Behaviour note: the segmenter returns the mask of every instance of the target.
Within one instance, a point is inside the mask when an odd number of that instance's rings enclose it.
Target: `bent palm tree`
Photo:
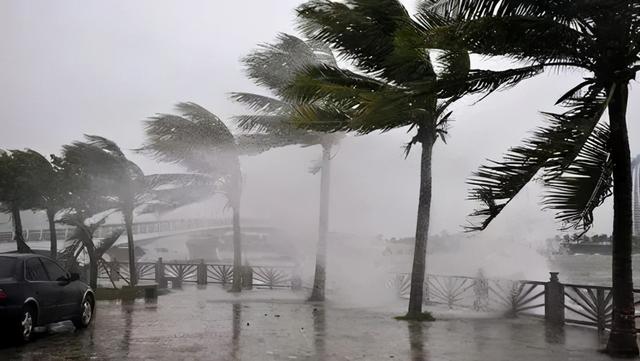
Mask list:
[[[18,252],[24,253],[31,252],[30,248],[26,243],[24,238],[20,211],[30,209],[35,207],[39,201],[38,196],[40,176],[39,172],[41,168],[42,156],[38,153],[32,150],[22,150],[4,151],[0,150],[0,211],[10,214],[12,219],[14,231],[14,238]]]
[[[568,226],[586,230],[592,225],[593,210],[612,194],[614,203],[612,264],[613,294],[613,313],[612,328],[607,347],[608,352],[615,355],[638,355],[635,326],[631,251],[632,247],[632,193],[631,160],[626,116],[630,82],[640,68],[640,3],[636,1],[605,1],[457,0],[441,0],[423,8],[425,14],[455,12],[460,15],[450,24],[431,31],[427,40],[443,48],[466,48],[476,53],[491,56],[507,56],[525,63],[521,69],[553,67],[573,68],[588,72],[587,77],[557,101],[569,109],[561,114],[546,113],[548,124],[537,131],[524,145],[510,149],[504,160],[481,167],[470,183],[475,186],[470,198],[484,202],[484,207],[472,214],[481,218],[481,223],[472,229],[484,229],[531,179],[541,171],[544,182],[551,189],[545,198],[545,205],[557,211],[557,218]],[[608,125],[600,119],[606,111],[609,116]]]
[[[265,134],[251,134],[234,136],[222,120],[204,108],[194,103],[180,103],[175,107],[182,115],[160,114],[149,119],[146,123],[147,143],[140,149],[161,161],[178,164],[197,174],[203,174],[216,181],[216,187],[212,190],[224,193],[233,212],[233,239],[234,259],[232,292],[241,292],[241,245],[240,204],[242,189],[242,176],[239,157],[243,155],[254,155],[279,146],[290,144],[288,139]]]
[[[199,195],[205,197],[210,189],[208,177],[186,174],[163,174],[145,175],[138,166],[127,158],[117,144],[103,137],[92,135],[86,135],[87,142],[75,142],[62,148],[65,161],[85,174],[92,190],[102,196],[104,209],[113,209],[119,211],[123,215],[127,237],[129,265],[130,269],[130,285],[134,287],[137,283],[137,272],[133,231],[134,212],[141,206],[145,206],[145,211],[179,207],[191,201],[194,195]],[[83,223],[86,217],[67,217],[67,224],[73,223],[77,228],[83,232],[81,238],[91,239],[100,222],[87,226]],[[167,195],[173,195],[172,204],[167,203]],[[190,193],[188,197],[176,197],[177,194],[184,196]]]
[[[297,128],[293,122],[295,104],[284,99],[287,88],[295,78],[296,73],[308,67],[324,64],[338,66],[330,48],[324,44],[316,41],[305,41],[289,34],[279,34],[277,43],[262,45],[259,49],[243,59],[249,78],[274,94],[277,98],[251,93],[232,93],[232,98],[254,110],[256,114],[238,116],[234,118],[244,131],[257,131],[291,139],[291,143],[306,146],[317,144],[322,145],[322,157],[319,166],[311,169],[314,174],[321,171],[320,194],[319,230],[313,286],[309,301],[323,301],[325,297],[326,269],[326,253],[329,224],[329,209],[331,154],[332,147],[339,141],[340,135],[318,132]]]
[[[32,207],[37,210],[41,210],[45,211],[48,223],[50,242],[50,255],[53,259],[57,259],[58,249],[58,244],[56,228],[56,215],[65,208],[67,199],[71,189],[68,188],[69,181],[64,178],[64,173],[44,156],[36,151],[27,150],[33,154],[34,161],[32,167],[35,176],[30,180],[36,200]],[[54,160],[56,156],[51,156]]]

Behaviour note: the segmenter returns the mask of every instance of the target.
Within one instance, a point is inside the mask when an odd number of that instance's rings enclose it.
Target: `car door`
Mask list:
[[[65,270],[52,260],[44,257],[41,260],[55,289],[56,289],[58,314],[59,319],[67,319],[77,311],[81,300],[77,288],[73,283],[69,282],[69,275]]]
[[[56,287],[50,280],[46,271],[39,257],[34,257],[25,260],[25,279],[29,284],[30,292],[25,296],[35,298],[38,303],[39,308],[38,319],[38,324],[42,325],[47,323],[56,322],[58,310],[57,305],[58,296]]]

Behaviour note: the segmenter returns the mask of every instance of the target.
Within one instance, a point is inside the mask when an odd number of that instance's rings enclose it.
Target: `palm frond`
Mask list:
[[[236,136],[237,146],[240,155],[257,155],[272,149],[293,145],[309,145],[321,143],[322,135],[320,134],[300,131],[287,134],[279,133],[262,133],[242,134]]]
[[[537,130],[530,139],[525,140],[523,145],[510,149],[500,162],[490,161],[488,165],[481,166],[467,182],[473,187],[468,199],[481,202],[483,206],[469,216],[480,219],[480,224],[467,227],[471,231],[485,229],[490,223],[535,175],[543,170],[543,179],[548,182],[559,177],[574,163],[580,152],[585,146],[610,101],[611,90],[592,85],[585,94],[564,102],[570,109],[562,114],[546,113],[548,125]]]
[[[247,56],[242,60],[246,70],[248,77],[259,85],[268,88],[277,95],[290,83],[297,72],[306,67],[322,64],[336,65],[336,61],[330,48],[324,43],[317,41],[305,41],[292,35],[280,32],[274,44],[262,44],[258,49]]]
[[[499,71],[487,70],[472,70],[468,72],[466,76],[459,77],[453,76],[444,77],[438,80],[436,88],[441,98],[445,98],[455,96],[462,96],[467,94],[480,93],[484,93],[485,97],[496,91],[508,89],[524,81],[542,73],[545,67],[541,65],[533,65]],[[428,83],[426,88],[420,92],[426,94],[432,94],[434,86]]]
[[[427,32],[424,40],[430,47],[456,50],[465,49],[473,53],[488,56],[508,56],[519,61],[530,63],[561,62],[574,63],[578,66],[593,66],[591,59],[583,55],[584,50],[596,46],[592,38],[571,27],[559,23],[551,19],[543,18],[515,17],[488,17],[459,22],[444,26],[437,27]],[[551,42],[555,46],[548,46]]]
[[[423,41],[418,29],[403,5],[398,0],[349,0],[342,2],[323,0],[311,0],[297,8],[300,30],[310,38],[328,43],[338,50],[343,57],[353,61],[358,68],[380,76],[389,81],[400,83],[435,76],[428,53],[421,45]]]
[[[218,173],[226,171],[238,165],[234,136],[224,123],[216,116],[194,103],[179,103],[176,108],[181,112],[181,116],[176,115],[160,114],[149,119],[146,123],[147,141],[140,150],[161,161],[180,164],[193,171],[207,173]]]
[[[288,103],[284,101],[271,97],[250,93],[235,92],[231,94],[231,98],[236,101],[246,106],[250,109],[258,112],[269,113],[285,111],[290,107]]]
[[[587,230],[593,222],[593,211],[604,202],[606,198],[610,196],[613,181],[612,176],[612,170],[613,164],[608,144],[610,132],[608,126],[601,125],[597,127],[587,141],[578,156],[560,176],[551,179],[546,184],[550,189],[545,195],[543,203],[545,207],[556,211],[556,219],[564,223],[566,229],[570,228],[583,230]]]
[[[101,258],[115,243],[124,232],[123,228],[117,229],[113,231],[106,237],[99,241],[98,245],[97,245],[95,250],[97,258]]]
[[[568,24],[572,23],[579,8],[582,4],[588,2],[572,1],[548,1],[526,0],[511,0],[507,1],[497,0],[425,0],[422,9],[442,13],[455,14],[462,18],[467,20],[485,17],[543,17],[550,18],[563,23]]]

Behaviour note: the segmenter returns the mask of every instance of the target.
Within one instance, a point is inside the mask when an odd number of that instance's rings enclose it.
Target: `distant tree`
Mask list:
[[[59,212],[65,208],[67,199],[69,195],[68,180],[63,177],[63,173],[48,159],[44,155],[32,150],[28,150],[33,158],[31,167],[32,177],[28,180],[34,199],[32,206],[33,210],[44,210],[47,218],[50,236],[50,256],[56,260],[58,251],[58,247],[55,216]],[[55,159],[54,155],[51,159]]]
[[[0,151],[0,211],[11,214],[14,230],[14,238],[18,252],[24,253],[31,251],[24,238],[20,211],[34,208],[38,200],[37,195],[37,183],[40,179],[38,173],[41,162],[41,155],[35,151],[29,150]]]
[[[254,155],[278,146],[291,144],[289,139],[267,134],[234,135],[221,119],[204,108],[194,103],[178,103],[175,108],[182,115],[159,114],[149,119],[146,123],[147,141],[140,150],[163,162],[179,164],[195,174],[206,175],[216,182],[214,191],[224,194],[233,213],[233,237],[234,259],[232,292],[241,292],[241,245],[240,204],[242,189],[242,176],[239,156],[244,155]]]
[[[232,98],[246,105],[257,113],[234,117],[240,128],[246,131],[256,131],[291,139],[291,143],[307,146],[318,144],[322,146],[322,157],[319,165],[312,168],[312,173],[321,172],[320,192],[319,233],[317,247],[314,281],[310,301],[321,301],[325,299],[327,237],[329,230],[329,208],[331,157],[332,148],[341,138],[341,134],[317,132],[296,127],[293,120],[295,116],[295,104],[285,98],[287,88],[295,78],[296,74],[310,66],[325,64],[336,67],[337,63],[332,51],[326,44],[315,41],[305,41],[289,34],[279,34],[276,44],[261,44],[260,48],[243,59],[248,77],[257,84],[267,89],[274,97],[258,94],[237,92],[232,94]]]

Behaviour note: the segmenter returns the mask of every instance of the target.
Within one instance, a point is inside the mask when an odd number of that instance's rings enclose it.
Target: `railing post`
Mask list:
[[[245,266],[241,266],[241,284],[243,289],[251,290],[253,286],[253,268],[247,265]]]
[[[558,276],[558,272],[550,272],[550,280],[545,285],[545,320],[555,325],[563,325],[565,321],[565,306],[564,285],[559,282]]]
[[[202,261],[197,265],[197,284],[200,285],[206,285],[207,283],[207,266],[204,262],[204,260],[200,260]]]
[[[119,281],[120,279],[120,264],[117,259],[118,258],[114,258],[112,262],[110,262],[110,272],[114,281]]]
[[[161,256],[156,263],[155,268],[155,280],[158,285],[159,288],[166,289],[167,287],[167,281],[164,275],[164,266],[163,261]]]
[[[599,287],[596,291],[596,301],[597,323],[597,327],[599,332],[605,330],[606,326],[606,309],[604,289]]]

